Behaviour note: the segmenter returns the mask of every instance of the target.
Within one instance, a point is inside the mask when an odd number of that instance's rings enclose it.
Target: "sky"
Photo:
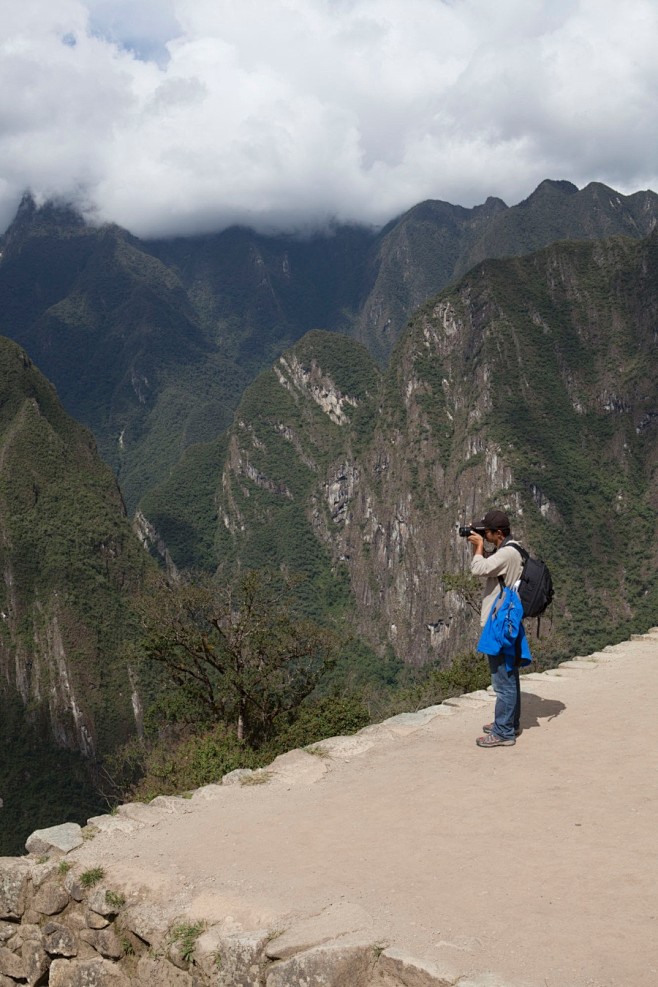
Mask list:
[[[6,228],[26,190],[40,203],[50,199],[74,203],[93,222],[115,222],[141,237],[212,232],[237,223],[265,231],[310,231],[345,222],[381,225],[427,197],[472,207],[493,194],[513,204],[528,196],[544,178],[568,179],[580,187],[599,180],[626,194],[658,185],[658,0],[364,0],[0,0],[0,231]]]

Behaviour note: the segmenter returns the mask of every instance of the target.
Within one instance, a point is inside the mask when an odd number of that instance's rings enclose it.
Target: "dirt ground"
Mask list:
[[[422,722],[399,720],[334,746],[326,744],[330,756],[290,755],[266,784],[217,786],[199,792],[178,814],[152,808],[154,822],[132,832],[101,833],[74,854],[84,866],[101,865],[125,888],[141,888],[174,904],[183,913],[238,929],[267,928],[286,937],[305,927],[310,941],[352,933],[433,962],[459,976],[490,971],[496,984],[542,987],[655,987],[658,983],[658,631],[599,654],[599,661],[523,680],[522,734],[514,747],[482,750],[474,742],[493,710],[492,702],[466,700],[463,707]]]

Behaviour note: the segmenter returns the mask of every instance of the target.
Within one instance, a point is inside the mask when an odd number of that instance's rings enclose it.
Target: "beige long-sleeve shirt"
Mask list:
[[[474,555],[471,561],[471,571],[473,575],[485,578],[481,611],[481,626],[485,625],[492,606],[500,591],[498,577],[502,576],[505,586],[513,586],[520,577],[523,569],[523,560],[521,555],[510,543],[515,540],[511,540],[488,556]]]

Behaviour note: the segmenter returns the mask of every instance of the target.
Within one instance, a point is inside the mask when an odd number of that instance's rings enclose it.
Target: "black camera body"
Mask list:
[[[485,529],[484,527],[477,526],[471,525],[473,526],[459,526],[458,531],[459,536],[465,538],[472,534],[472,533],[476,533],[484,537]]]

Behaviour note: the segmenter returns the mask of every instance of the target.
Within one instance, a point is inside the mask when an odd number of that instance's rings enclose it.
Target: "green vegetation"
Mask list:
[[[201,922],[195,923],[180,923],[172,928],[169,934],[170,942],[178,948],[182,960],[187,963],[192,960],[196,946],[196,941],[205,929],[205,925]]]
[[[83,888],[88,889],[101,882],[105,875],[105,870],[101,867],[89,868],[80,874],[80,883]]]
[[[105,896],[107,904],[114,909],[119,910],[125,905],[126,899],[124,895],[120,893],[111,890],[107,890]]]

